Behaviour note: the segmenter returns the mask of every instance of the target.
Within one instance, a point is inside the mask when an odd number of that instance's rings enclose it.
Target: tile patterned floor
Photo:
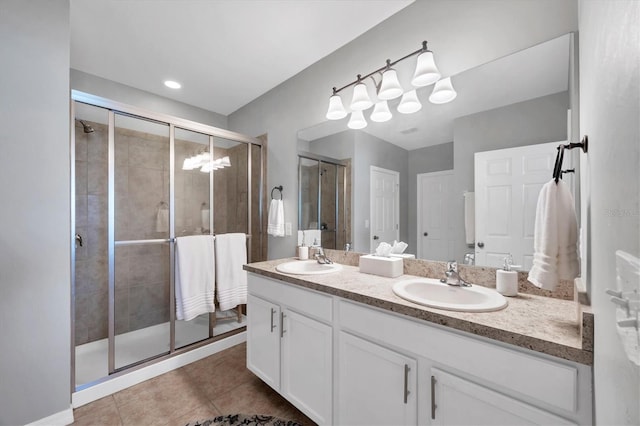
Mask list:
[[[154,378],[74,410],[74,426],[83,426],[87,425],[106,426],[172,425],[179,426],[195,421],[214,417],[218,415],[239,413],[271,415],[293,420],[305,425],[316,425],[312,421],[246,369],[246,344],[243,343],[178,369]]]

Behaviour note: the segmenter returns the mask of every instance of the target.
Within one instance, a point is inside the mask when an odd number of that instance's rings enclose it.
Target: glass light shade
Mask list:
[[[419,87],[426,86],[434,83],[440,79],[441,75],[435,64],[433,54],[431,51],[427,51],[420,54],[417,59],[416,67],[413,78],[411,82],[414,86]]]
[[[182,168],[184,170],[192,170],[196,167],[194,167],[192,158],[185,158]]]
[[[367,123],[361,110],[357,111],[353,111],[350,118],[348,123],[348,127],[352,129],[361,129],[367,126]]]
[[[378,98],[381,100],[387,100],[394,99],[403,94],[403,90],[398,80],[397,74],[394,69],[389,69],[383,72],[381,85],[378,94]]]
[[[403,94],[401,101],[397,108],[399,113],[408,114],[414,113],[418,111],[423,107],[419,100],[417,96],[416,90],[412,90]]]
[[[220,159],[220,165],[223,167],[229,167],[231,166],[230,159],[228,156],[225,156]]]
[[[387,100],[376,103],[373,111],[370,117],[371,120],[375,122],[386,122],[392,118],[392,114],[389,109]]]
[[[353,111],[364,110],[370,108],[373,104],[370,98],[368,93],[367,86],[363,83],[357,83],[354,88],[352,101],[350,107]]]
[[[429,101],[435,104],[443,104],[451,101],[456,98],[457,94],[452,85],[450,77],[437,81],[435,85],[432,93],[429,97]]]
[[[344,107],[340,96],[336,94],[331,96],[329,102],[329,107],[326,116],[327,119],[332,120],[337,120],[346,117],[347,113]]]

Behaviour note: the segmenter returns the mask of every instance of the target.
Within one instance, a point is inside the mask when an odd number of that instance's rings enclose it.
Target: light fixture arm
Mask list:
[[[391,60],[387,59],[385,65],[363,76],[360,74],[357,75],[357,79],[337,89],[333,86],[333,95],[336,95],[343,90],[361,82],[361,81],[371,77],[375,83],[375,80],[372,76],[377,73],[383,74],[382,72],[390,68],[396,64],[402,61],[419,54],[428,51],[427,46],[427,41],[423,41],[421,48],[406,55],[392,62]],[[378,90],[380,84],[374,84]]]

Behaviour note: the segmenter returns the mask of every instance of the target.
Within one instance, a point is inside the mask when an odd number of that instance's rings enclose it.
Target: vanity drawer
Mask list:
[[[570,413],[577,413],[578,368],[567,361],[530,354],[518,349],[512,349],[499,342],[494,343],[483,338],[467,336],[459,332],[446,331],[425,322],[387,313],[351,302],[341,300],[338,309],[341,328],[387,345],[391,345],[425,358],[433,362],[456,370],[461,373],[475,377],[477,381],[500,392],[516,395],[528,402],[537,401],[539,405],[551,407]]]
[[[293,310],[326,322],[332,322],[332,297],[324,294],[302,288],[258,275],[250,273],[248,275],[248,291],[249,293],[283,306],[283,305]]]

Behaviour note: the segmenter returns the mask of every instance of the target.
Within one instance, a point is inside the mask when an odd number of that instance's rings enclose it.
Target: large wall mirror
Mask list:
[[[381,240],[378,225],[380,213],[374,170],[397,173],[395,202],[398,208],[393,221],[399,239],[409,244],[407,251],[429,260],[456,260],[462,263],[499,267],[506,253],[512,253],[516,264],[526,271],[531,263],[532,238],[538,192],[544,183],[551,179],[557,145],[570,139],[577,111],[575,68],[572,61],[574,34],[567,34],[451,76],[458,97],[451,103],[436,105],[428,101],[432,85],[416,90],[423,108],[414,114],[402,114],[396,111],[399,98],[388,102],[393,115],[390,121],[377,123],[367,119],[372,109],[364,111],[369,125],[362,130],[352,130],[347,127],[348,118],[326,122],[298,131],[298,154],[324,156],[351,164],[347,178],[351,187],[351,213],[347,218],[352,248],[359,252],[371,252]],[[577,163],[565,158],[565,169],[576,169],[562,177],[573,189],[578,206]],[[414,63],[398,64],[398,74],[410,75]],[[351,96],[348,92],[343,97],[346,105]]]

